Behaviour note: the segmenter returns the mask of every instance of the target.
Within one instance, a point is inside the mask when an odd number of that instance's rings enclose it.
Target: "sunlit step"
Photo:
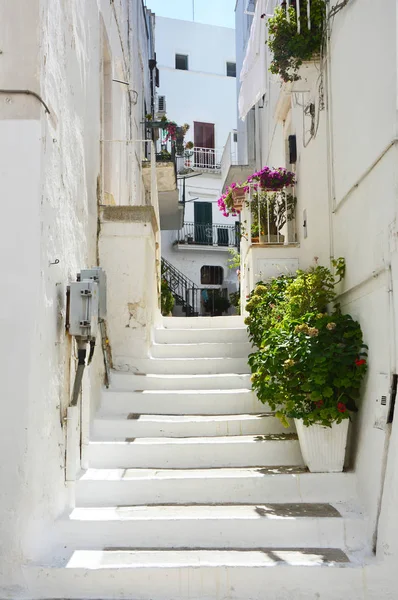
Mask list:
[[[262,404],[250,389],[213,390],[145,390],[136,392],[108,390],[103,390],[101,394],[101,413],[118,415],[131,413],[146,414],[163,414],[190,415],[194,414],[209,415],[252,413],[264,413],[270,410],[268,406]]]
[[[177,344],[169,343],[153,344],[150,351],[153,358],[209,358],[209,359],[222,357],[229,358],[245,358],[246,360],[252,348],[251,343],[247,342],[211,343],[183,343]]]
[[[112,371],[111,376],[112,389],[136,391],[141,390],[201,390],[238,389],[250,389],[251,385],[250,374],[244,374],[225,373],[217,374],[156,374],[138,375],[126,372]]]
[[[290,502],[322,503],[329,502],[350,503],[356,496],[356,480],[353,473],[308,473],[305,468],[293,467],[257,467],[249,468],[172,469],[150,469],[146,468],[128,469],[100,469],[90,468],[76,481],[76,504],[80,506],[120,506],[156,504],[218,504],[229,502],[248,504],[263,503],[265,499],[271,503]]]
[[[340,600],[345,597],[354,600],[367,600],[368,596],[363,584],[365,569],[350,560],[342,550],[331,548],[273,548],[263,546],[256,549],[236,550],[142,550],[128,549],[78,550],[66,547],[60,557],[53,551],[47,560],[43,559],[38,565],[25,568],[24,576],[34,597],[44,600],[95,598],[103,600],[119,600],[130,598],[137,600],[213,600],[217,598],[261,600],[268,599],[301,600],[297,590],[302,590],[305,580],[305,597],[324,600]]]
[[[124,440],[128,438],[147,437],[195,437],[218,436],[256,435],[284,433],[295,429],[286,430],[277,418],[272,413],[227,415],[159,415],[130,413],[120,416],[105,415],[95,419],[91,436],[93,440],[98,439]]]
[[[246,327],[235,327],[237,328],[225,329],[206,328],[200,329],[154,329],[154,340],[156,343],[179,344],[212,343],[218,343],[221,341],[225,343],[244,343],[248,341],[248,336]]]
[[[248,466],[304,465],[296,434],[286,434],[265,435],[257,436],[240,436],[177,438],[137,438],[121,442],[107,441],[91,441],[86,452],[86,458],[90,467],[99,468],[130,468],[137,467],[182,469],[187,468],[240,467]]]
[[[141,373],[179,375],[187,375],[214,374],[250,373],[247,357],[233,358],[220,356],[215,358],[201,357],[191,358],[187,357],[173,358],[156,358],[134,359],[134,367]]]
[[[244,317],[237,315],[231,316],[207,317],[162,317],[162,326],[167,329],[216,329],[247,328],[244,324]]]
[[[100,549],[104,546],[171,549],[184,548],[251,548],[260,547],[264,544],[278,548],[286,546],[286,539],[292,546],[307,547],[337,547],[352,551],[360,551],[364,546],[364,521],[360,512],[349,510],[345,505],[315,504],[298,503],[294,504],[282,503],[278,504],[233,505],[174,505],[89,508],[75,508],[70,516],[59,520],[56,525],[58,539],[65,544],[80,542],[82,548]]]

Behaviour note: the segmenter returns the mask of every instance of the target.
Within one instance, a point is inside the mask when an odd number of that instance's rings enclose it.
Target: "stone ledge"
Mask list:
[[[151,223],[154,233],[158,232],[158,225],[155,211],[153,207],[149,205],[145,206],[125,206],[121,205],[117,206],[110,206],[100,205],[100,218],[101,222],[142,223]]]

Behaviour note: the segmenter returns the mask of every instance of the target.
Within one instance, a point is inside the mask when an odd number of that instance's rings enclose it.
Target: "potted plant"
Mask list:
[[[204,307],[207,313],[210,313],[214,316],[220,316],[229,309],[231,305],[228,299],[224,296],[220,290],[216,289],[212,290],[208,290],[207,298],[204,302]]]
[[[269,70],[273,73],[279,75],[284,82],[296,81],[300,79],[298,71],[303,62],[311,60],[314,56],[320,54],[325,32],[326,12],[326,0],[300,0],[300,31],[298,31],[296,0],[292,0],[288,8],[285,1],[275,9],[273,16],[268,19],[268,38],[267,43],[273,55],[272,61]],[[307,9],[310,8],[310,28],[307,15]],[[308,7],[307,2],[310,2],[310,7]]]
[[[337,472],[343,469],[350,417],[357,409],[361,383],[367,368],[367,356],[360,325],[336,306],[328,312],[326,308],[335,298],[334,287],[344,274],[344,260],[335,261],[336,277],[326,267],[317,266],[307,271],[298,271],[296,276],[282,276],[264,284],[257,285],[246,306],[249,315],[246,321],[251,339],[258,349],[250,355],[249,362],[251,367],[253,388],[261,401],[269,404],[283,424],[289,426],[289,419],[294,419],[304,460],[312,472]]]

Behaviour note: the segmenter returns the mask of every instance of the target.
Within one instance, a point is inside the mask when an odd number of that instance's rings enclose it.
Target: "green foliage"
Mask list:
[[[307,15],[307,0],[300,0],[300,33],[297,32],[297,12],[293,1],[289,9],[289,22],[287,18],[287,9],[283,6],[276,7],[273,15],[268,21],[268,45],[273,54],[270,71],[281,76],[282,80],[286,82],[300,79],[297,72],[303,61],[308,61],[316,54],[320,52],[324,33],[326,10],[326,0],[311,0],[311,29],[308,28]]]
[[[236,292],[234,292],[230,293],[230,299],[231,305],[235,307],[236,308],[238,313],[240,314],[240,292],[238,291]]]
[[[227,265],[229,269],[239,269],[240,267],[240,253],[236,250],[232,248],[228,250],[228,252],[230,256],[227,261]]]
[[[229,301],[218,289],[208,291],[208,299],[204,303],[205,310],[210,313],[213,312],[217,313],[221,313],[225,312],[230,308],[231,304]]]
[[[161,312],[163,316],[168,316],[172,312],[175,302],[174,297],[170,289],[166,280],[162,278],[161,285]]]
[[[252,372],[252,386],[262,403],[268,403],[286,426],[288,418],[301,418],[305,425],[318,424],[329,426],[349,417],[350,413],[355,412],[361,383],[366,371],[366,347],[363,342],[360,325],[349,316],[342,313],[338,307],[334,307],[328,315],[326,311],[327,305],[335,299],[334,286],[344,273],[345,265],[343,258],[334,263],[337,278],[327,268],[319,266],[307,271],[298,271],[295,277],[282,276],[265,283],[258,284],[252,293],[246,306],[249,313],[246,322],[252,342],[258,349],[250,355],[249,362]]]

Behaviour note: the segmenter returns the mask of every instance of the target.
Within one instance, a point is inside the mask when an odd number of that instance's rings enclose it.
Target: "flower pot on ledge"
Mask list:
[[[312,472],[322,472],[327,473],[343,471],[347,442],[349,423],[349,419],[345,419],[339,424],[333,422],[332,427],[324,427],[320,425],[311,425],[307,428],[301,419],[295,419],[295,423],[298,435],[301,450],[304,461],[308,468]]]
[[[235,210],[242,210],[245,201],[246,195],[246,191],[245,187],[235,187],[232,191],[233,206]]]

